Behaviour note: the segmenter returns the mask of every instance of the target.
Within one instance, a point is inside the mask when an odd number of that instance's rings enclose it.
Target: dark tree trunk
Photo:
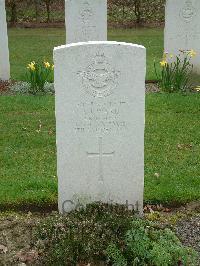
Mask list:
[[[40,22],[39,11],[39,4],[40,0],[34,0],[35,12],[35,14],[36,22]]]
[[[141,24],[141,0],[135,0],[135,10],[136,20],[137,24]]]
[[[51,0],[45,0],[46,7],[47,15],[47,23],[50,22],[50,4]]]

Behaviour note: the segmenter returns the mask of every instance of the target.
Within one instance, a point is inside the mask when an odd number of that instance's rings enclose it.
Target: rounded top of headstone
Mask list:
[[[59,46],[54,48],[54,51],[57,52],[60,50],[60,51],[67,48],[73,47],[95,45],[113,45],[122,46],[133,47],[139,49],[143,49],[147,50],[146,49],[144,46],[136,44],[123,42],[109,41],[87,41],[89,42],[84,42],[72,43],[64,45]]]

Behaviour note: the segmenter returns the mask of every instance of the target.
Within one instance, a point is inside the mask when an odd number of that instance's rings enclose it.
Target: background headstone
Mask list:
[[[66,33],[67,43],[81,42],[92,41],[107,41],[107,0],[65,0]]]
[[[5,6],[5,2],[4,0],[0,0],[0,79],[4,80],[8,80],[10,77],[10,69],[9,56],[8,43],[7,28],[6,15]]]
[[[67,45],[55,48],[54,52],[55,74],[56,106],[57,134],[57,152],[59,187],[59,210],[66,213],[80,205],[95,201],[112,202],[129,205],[142,212],[143,202],[144,170],[144,141],[145,91],[146,52],[144,47],[132,44],[112,42],[90,42]]]
[[[167,0],[166,4],[165,17],[166,21],[165,26],[165,51],[174,54],[179,54],[179,50],[189,50],[193,49],[197,52],[197,56],[191,60],[194,65],[194,71],[200,74],[200,0]]]

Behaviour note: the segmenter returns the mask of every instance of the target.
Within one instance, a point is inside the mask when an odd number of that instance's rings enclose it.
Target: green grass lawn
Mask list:
[[[0,96],[0,206],[7,205],[13,205],[17,206],[30,204],[39,205],[55,204],[57,199],[56,152],[55,135],[54,96]],[[185,96],[177,94],[149,94],[146,98],[146,124],[145,147],[145,201],[150,203],[181,204],[195,200],[200,199],[200,124],[199,120],[200,114],[200,95],[192,94]],[[65,29],[9,29],[9,38],[12,79],[23,79],[27,65],[31,60],[44,59],[52,61],[52,51],[54,47],[65,43]],[[123,41],[141,44],[147,47],[147,79],[155,79],[153,65],[154,59],[158,62],[162,56],[163,48],[163,29],[133,29],[129,30],[109,30],[109,40]]]
[[[48,60],[52,62],[52,52],[54,47],[60,45],[65,44],[65,29],[19,29],[13,28],[9,30],[9,42],[11,65],[11,74],[12,78],[18,80],[23,79],[25,73],[27,62],[28,64],[31,60],[44,59]],[[127,29],[119,30],[121,29],[110,30],[108,34],[108,40],[123,41],[140,44],[144,45],[147,49],[147,79],[155,79],[154,68],[154,60],[159,61],[162,56],[163,50],[163,29]]]
[[[56,152],[55,135],[54,96],[0,96],[0,205],[8,205],[34,204],[41,205],[57,202]],[[172,94],[149,94],[146,98],[146,124],[145,147],[145,201],[168,204],[178,204],[200,199],[200,136],[199,132],[200,126],[200,95],[196,94],[191,94],[187,96]],[[159,173],[159,177],[155,177],[155,173]]]

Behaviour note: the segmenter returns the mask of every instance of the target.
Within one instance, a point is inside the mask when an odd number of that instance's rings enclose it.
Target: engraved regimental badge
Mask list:
[[[102,54],[98,53],[92,60],[91,64],[83,71],[78,72],[78,76],[79,74],[82,78],[82,81],[83,87],[87,93],[94,97],[100,97],[98,98],[106,97],[112,94],[116,88],[118,84],[118,78],[120,74],[120,71],[116,71],[109,63],[107,59],[104,54]]]
[[[180,17],[186,22],[191,22],[192,20],[196,15],[196,11],[194,6],[193,5],[191,0],[186,0],[185,3],[185,4],[181,11],[180,12]]]

